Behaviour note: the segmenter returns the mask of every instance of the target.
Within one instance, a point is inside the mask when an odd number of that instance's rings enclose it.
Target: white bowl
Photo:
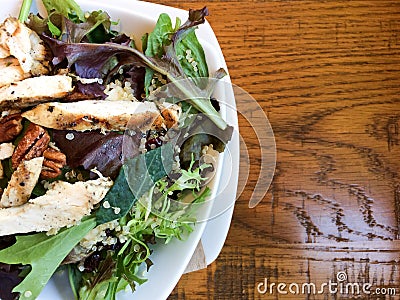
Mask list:
[[[207,258],[207,263],[211,263],[218,255],[225,240],[229,227],[236,195],[236,190],[238,178],[239,158],[239,147],[238,124],[234,96],[229,77],[226,77],[223,85],[217,87],[216,95],[221,102],[221,114],[228,123],[235,128],[233,137],[226,150],[225,155],[221,155],[217,174],[211,184],[213,191],[212,198],[214,202],[209,202],[203,212],[203,219],[210,219],[207,229],[208,233],[203,242]],[[136,289],[135,293],[123,292],[118,295],[118,299],[166,299],[169,295],[179,280],[192,256],[208,222],[203,221],[196,224],[194,232],[184,241],[175,240],[168,244],[157,244],[151,257],[154,264],[146,276],[148,281]],[[178,16],[184,23],[188,16],[188,12],[180,9],[139,1],[127,0],[77,0],[82,8],[88,11],[101,9],[109,13],[112,19],[120,21],[121,32],[134,35],[140,47],[140,37],[147,32],[151,32],[160,13],[168,13],[173,21]],[[205,22],[196,32],[199,39],[205,50],[208,64],[211,72],[215,71],[221,67],[227,69],[223,55],[217,40],[208,22]],[[43,300],[74,299],[65,275],[59,273],[54,275],[38,298]],[[0,19],[2,20],[9,16],[18,16],[19,9],[22,1],[3,0],[0,12]],[[32,7],[32,12],[45,12],[39,0]]]

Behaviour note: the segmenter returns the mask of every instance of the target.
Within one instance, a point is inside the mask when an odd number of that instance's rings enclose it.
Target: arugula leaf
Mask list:
[[[175,192],[192,193],[193,203],[202,203],[210,194],[210,188],[201,189],[201,183],[207,179],[202,177],[202,171],[210,165],[204,163],[194,169],[195,162],[193,158],[188,169],[179,171],[180,176],[174,181],[166,175],[160,179],[147,191],[141,196],[139,201],[135,202],[129,212],[118,221],[124,233],[118,237],[125,240],[122,246],[112,255],[115,261],[102,264],[95,274],[84,274],[81,288],[79,293],[82,300],[106,299],[115,300],[116,293],[128,284],[134,291],[136,284],[143,284],[146,280],[141,277],[145,262],[149,268],[152,264],[149,258],[151,251],[148,244],[155,244],[155,238],[163,239],[163,243],[169,243],[173,238],[183,239],[193,231],[196,210],[198,206],[187,203],[181,203],[184,205],[176,205],[177,201],[170,199],[170,194]],[[138,183],[138,191],[143,187]],[[150,167],[150,174],[154,174]]]
[[[173,148],[172,144],[168,143],[160,147],[135,157],[126,161],[120,171],[118,176],[115,181],[113,186],[102,201],[100,206],[96,213],[97,224],[102,224],[122,217],[127,214],[138,199],[153,186],[161,178],[167,175],[171,171],[173,162]]]
[[[13,292],[20,292],[20,299],[36,299],[48,281],[63,260],[78,242],[91,230],[96,226],[95,220],[92,218],[83,221],[78,225],[65,229],[56,235],[47,237],[46,233],[40,233],[24,236],[16,236],[16,243],[0,252],[0,261],[9,264],[19,264],[30,265],[32,269],[20,284],[14,288]]]
[[[42,0],[43,4],[45,7],[49,15],[50,15],[51,12],[55,11],[66,17],[66,18],[70,19],[75,16],[81,21],[85,21],[85,18],[83,10],[80,7],[74,0],[65,0],[61,1],[57,0]]]

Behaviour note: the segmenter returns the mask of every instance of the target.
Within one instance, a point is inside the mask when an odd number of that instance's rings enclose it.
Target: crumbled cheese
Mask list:
[[[111,207],[110,203],[108,201],[104,201],[103,206],[103,207],[107,209]]]

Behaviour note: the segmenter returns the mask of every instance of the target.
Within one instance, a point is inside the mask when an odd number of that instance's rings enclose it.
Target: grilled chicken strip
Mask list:
[[[1,58],[0,61],[0,87],[22,80],[26,78],[30,77],[30,74],[24,72],[21,67],[17,59],[16,59],[12,57],[8,57],[6,58]]]
[[[65,96],[73,90],[72,81],[71,77],[64,75],[55,75],[53,76],[42,76],[24,79],[24,80],[0,88],[0,109],[11,107],[20,107],[20,108],[32,106],[50,99],[61,98]]]
[[[163,127],[170,128],[178,123],[180,112],[180,106],[173,104],[164,104],[163,107],[159,107],[153,102],[110,101],[105,100],[87,100],[78,102],[68,103],[52,102],[41,104],[29,111],[22,114],[22,116],[34,123],[44,127],[60,130],[71,130],[82,131],[99,129],[104,130],[122,131],[126,129],[128,122],[131,129],[139,129],[143,131],[153,128],[159,128]]]
[[[11,157],[13,153],[14,149],[14,147],[12,143],[1,143],[0,146],[0,161]]]
[[[39,157],[27,161],[23,161],[18,167],[12,175],[7,187],[2,195],[0,202],[0,208],[19,206],[24,204],[28,201],[35,186],[38,180],[39,176],[41,172],[43,161],[43,157]]]
[[[0,146],[0,179],[3,179],[4,177],[4,172],[3,167],[1,163],[1,161],[11,157],[15,148],[12,143],[1,143]]]
[[[29,73],[34,76],[41,75],[49,74],[49,60],[46,58],[47,52],[43,42],[37,34],[17,19],[13,17],[8,17],[0,26],[0,58],[3,58],[11,56],[15,57],[18,61],[24,73]]]
[[[100,179],[83,182],[78,182],[71,184],[67,182],[59,181],[52,184],[45,195],[30,200],[26,204],[16,207],[6,208],[0,209],[0,236],[19,233],[38,232],[53,230],[57,230],[63,227],[75,225],[79,221],[86,215],[89,215],[93,206],[101,201],[111,187],[113,183],[110,179],[104,177]]]

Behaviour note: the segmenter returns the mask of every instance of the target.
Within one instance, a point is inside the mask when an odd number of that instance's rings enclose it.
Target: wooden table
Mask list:
[[[267,114],[275,134],[277,149],[277,169],[272,185],[262,202],[254,209],[248,209],[248,202],[258,176],[260,153],[249,124],[240,117],[241,133],[251,154],[251,174],[245,189],[237,201],[229,235],[220,257],[207,269],[184,275],[168,299],[354,299],[351,288],[346,283],[369,284],[371,295],[361,292],[360,299],[400,299],[400,243],[399,239],[400,209],[400,1],[332,1],[179,1],[155,1],[156,2],[186,9],[208,6],[211,14],[209,20],[219,40],[226,59],[233,83],[250,92]],[[318,294],[322,283],[342,283],[342,290],[332,294],[326,285],[322,293]],[[302,294],[302,283],[307,283],[305,290],[315,284],[317,292],[310,295]],[[276,288],[279,283],[285,283],[287,295],[280,294]],[[396,288],[397,296],[372,295],[373,292],[393,293],[392,288]],[[300,288],[299,294],[293,296],[289,290],[289,284],[296,293],[296,283]],[[268,287],[274,286],[262,295],[266,277]],[[340,281],[345,274],[348,281]]]

